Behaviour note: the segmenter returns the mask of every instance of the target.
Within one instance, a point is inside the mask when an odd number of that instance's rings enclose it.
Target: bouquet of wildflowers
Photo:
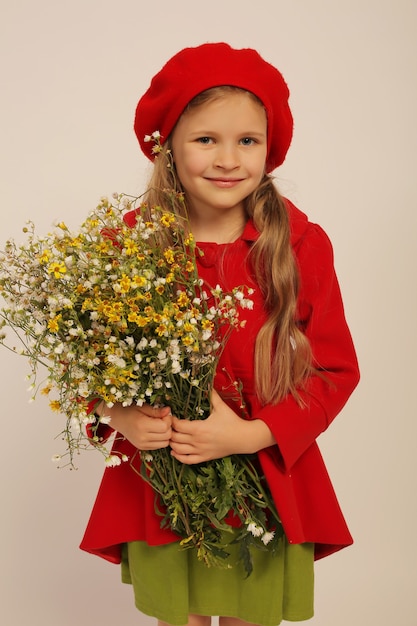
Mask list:
[[[91,413],[92,402],[99,397],[109,407],[118,402],[126,406],[145,403],[169,405],[176,416],[186,419],[203,419],[210,414],[210,396],[217,363],[230,332],[239,328],[239,309],[251,306],[250,294],[243,287],[225,294],[220,287],[206,288],[198,277],[195,262],[196,246],[184,220],[158,206],[148,208],[140,199],[115,194],[112,201],[104,197],[75,234],[62,221],[45,238],[36,237],[34,223],[27,224],[28,243],[19,246],[10,239],[0,257],[0,293],[6,303],[0,310],[1,344],[28,357],[33,398],[39,392],[49,396],[51,408],[66,416],[62,434],[67,450],[56,459],[68,456],[68,464],[74,466],[74,455],[93,446],[104,454],[107,465],[114,466],[132,459],[118,457],[96,436],[91,439],[85,433],[86,424],[94,431],[106,417],[99,418]],[[231,531],[225,520],[231,511],[241,522],[238,540],[241,556],[248,574],[252,568],[250,547],[273,549],[282,531],[276,512],[252,458],[236,455],[193,466],[182,465],[165,449],[141,453],[141,476],[151,484],[158,496],[163,525],[170,527],[179,535],[183,546],[196,548],[198,557],[208,565],[227,566],[227,551],[220,540],[222,531]],[[127,210],[137,211],[135,228],[128,226],[123,218]],[[20,350],[10,344],[10,333],[18,335]],[[170,245],[161,246],[160,241],[169,241]],[[231,383],[238,392],[238,381]]]

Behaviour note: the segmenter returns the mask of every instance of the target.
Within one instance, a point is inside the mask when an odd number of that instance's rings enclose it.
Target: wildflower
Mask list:
[[[172,264],[174,262],[175,258],[173,250],[170,248],[169,248],[164,251],[164,256],[168,263]]]
[[[264,532],[262,536],[261,537],[261,541],[265,544],[263,545],[268,545],[273,539],[275,535],[276,534],[272,531],[270,532]]]
[[[144,142],[149,142],[153,141],[158,142],[161,136],[159,131],[157,130],[150,135],[145,135],[144,138]]]
[[[105,460],[106,466],[109,467],[115,467],[121,464],[122,462],[120,457],[116,455],[109,455]]]
[[[59,315],[53,318],[48,321],[48,328],[51,332],[56,333],[58,332],[59,328],[59,320],[61,319],[61,315]]]
[[[127,238],[124,242],[124,248],[125,254],[129,256],[134,254],[138,252],[139,249],[137,243],[131,239]]]
[[[67,269],[65,263],[61,262],[61,263],[57,262],[53,262],[49,265],[48,270],[49,274],[53,274],[55,278],[61,278],[63,274],[67,273]]]
[[[176,220],[176,216],[172,213],[165,213],[160,217],[160,222],[162,226],[167,227],[171,226]]]
[[[51,252],[48,250],[43,250],[41,255],[39,258],[39,263],[43,265],[43,264],[47,264],[49,261],[51,256]]]
[[[251,522],[247,524],[247,530],[255,537],[261,537],[264,533],[264,529],[260,526],[252,522]]]

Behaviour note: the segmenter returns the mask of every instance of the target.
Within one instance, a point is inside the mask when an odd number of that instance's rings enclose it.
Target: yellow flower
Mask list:
[[[147,281],[145,277],[139,275],[135,275],[132,279],[132,284],[134,288],[139,288],[144,287],[147,283]]]
[[[87,298],[82,302],[81,311],[92,310],[94,309],[94,305],[92,299],[88,298]]]
[[[83,242],[83,238],[80,236],[78,236],[68,241],[68,245],[71,247],[76,248],[80,248]]]
[[[189,304],[190,300],[189,299],[185,292],[181,292],[178,296],[177,299],[178,306],[185,307]]]
[[[160,221],[161,225],[165,226],[163,227],[168,227],[176,221],[175,215],[172,213],[165,213],[161,216]]]
[[[124,242],[124,246],[125,252],[127,256],[130,256],[138,252],[138,248],[137,244],[134,240],[127,238]]]
[[[115,310],[110,310],[107,316],[109,322],[117,322],[121,321],[122,318],[119,312]]]
[[[213,330],[214,326],[213,322],[209,320],[205,319],[201,321],[201,323],[203,330]]]
[[[121,293],[128,293],[130,289],[131,283],[131,279],[125,274],[123,274],[121,280],[120,278],[119,284],[121,289]]]
[[[120,302],[116,302],[112,303],[106,302],[102,303],[98,302],[96,310],[99,314],[103,314],[107,318],[109,322],[117,322],[121,321],[122,316],[123,312],[123,304]]]
[[[166,304],[165,305],[163,309],[163,315],[167,318],[174,316],[174,315],[177,310],[170,302]]]
[[[51,254],[52,253],[48,250],[44,250],[42,253],[42,254],[39,259],[39,262],[42,264],[47,264],[49,261]]]
[[[173,250],[170,248],[169,248],[164,251],[164,256],[168,263],[171,264],[174,262],[175,258]]]
[[[59,322],[62,316],[60,314],[56,316],[48,321],[48,328],[51,332],[56,333],[59,331]]]
[[[67,272],[67,269],[64,263],[63,263],[54,262],[49,265],[48,270],[48,274],[53,274],[55,278],[59,279],[61,276]]]
[[[129,323],[136,323],[136,319],[138,318],[138,314],[137,311],[130,311],[127,318]]]
[[[144,316],[138,315],[135,320],[135,322],[139,327],[143,327],[147,325],[151,320],[151,318]]]
[[[156,154],[161,152],[162,151],[162,147],[157,145],[154,145],[152,148],[152,153]]]
[[[145,326],[152,321],[152,317],[142,315],[137,312],[137,310],[131,310],[128,314],[127,318],[128,322],[135,324],[139,327],[143,327]]]
[[[61,406],[60,402],[56,400],[52,400],[49,404],[50,409],[55,412],[60,412],[61,408]]]
[[[96,245],[96,250],[100,253],[105,254],[112,250],[112,244],[110,244],[107,241],[103,240]]]

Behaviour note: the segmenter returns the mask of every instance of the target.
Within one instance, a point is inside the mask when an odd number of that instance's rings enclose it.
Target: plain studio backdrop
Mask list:
[[[356,344],[362,372],[362,383],[332,427],[319,441],[343,509],[355,539],[354,546],[316,564],[316,616],[309,622],[317,626],[415,625],[416,503],[416,307],[417,5],[413,0],[213,0],[202,3],[188,0],[145,2],[138,0],[36,0],[0,1],[0,154],[1,208],[0,249],[9,236],[23,241],[22,226],[31,218],[40,234],[45,234],[58,219],[76,228],[101,196],[116,191],[136,194],[142,191],[150,169],[131,130],[136,102],[162,64],[179,49],[210,41],[226,41],[235,47],[253,47],[282,71],[289,85],[295,122],[294,140],[285,165],[275,172],[280,189],[330,234],[335,250],[335,262],[344,297],[346,312]],[[80,457],[78,472],[55,468],[50,457],[62,451],[59,434],[64,418],[50,412],[45,400],[28,403],[26,360],[1,349],[1,414],[0,621],[4,626],[149,625],[154,622],[134,609],[131,588],[119,583],[119,568],[78,550],[103,469],[102,457],[94,452]]]

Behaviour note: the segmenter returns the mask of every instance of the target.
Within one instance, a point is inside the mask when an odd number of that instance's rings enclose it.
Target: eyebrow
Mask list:
[[[250,131],[245,133],[241,136],[247,136],[245,135],[252,136],[265,137],[267,136],[267,132]]]
[[[241,137],[252,136],[261,137],[265,137],[267,136],[267,132],[252,131],[248,130],[238,134]],[[202,136],[209,136],[218,134],[216,131],[212,130],[203,129],[201,130],[197,130],[190,133],[191,135]]]

